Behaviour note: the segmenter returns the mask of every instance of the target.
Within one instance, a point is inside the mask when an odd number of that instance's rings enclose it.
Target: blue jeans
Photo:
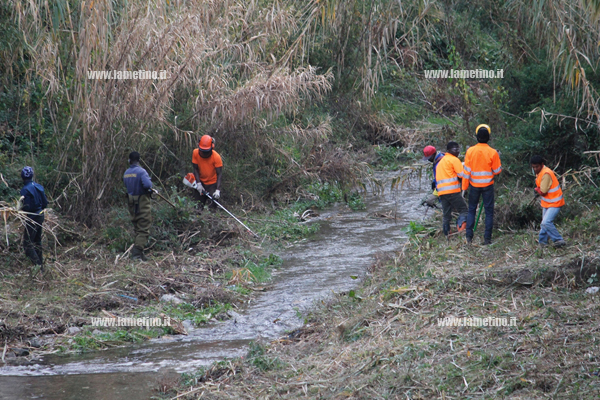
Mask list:
[[[560,207],[552,207],[548,208],[543,208],[543,218],[541,224],[541,228],[539,234],[539,244],[548,244],[548,238],[552,239],[553,242],[562,241],[563,238],[558,231],[553,222],[560,210]]]
[[[466,236],[468,240],[472,240],[474,235],[473,231],[475,223],[477,207],[481,196],[483,199],[483,204],[485,211],[485,225],[484,240],[487,242],[491,241],[494,213],[494,184],[486,187],[475,187],[470,184],[469,186],[468,203],[468,211],[466,231]]]

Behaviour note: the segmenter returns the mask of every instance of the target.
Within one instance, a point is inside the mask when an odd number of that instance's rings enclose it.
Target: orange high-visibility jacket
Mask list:
[[[445,195],[454,193],[458,193],[461,191],[461,187],[458,178],[464,178],[463,167],[459,159],[450,153],[446,153],[442,159],[439,162],[436,168],[436,184],[438,195]]]
[[[485,143],[480,143],[468,149],[465,156],[464,169],[465,178],[462,183],[462,189],[467,190],[470,184],[475,187],[486,187],[494,184],[494,176],[499,174],[502,169],[499,155],[497,151]]]
[[[552,180],[552,184],[549,190],[546,194],[541,196],[541,206],[544,208],[554,208],[561,207],[565,204],[561,187],[553,171],[549,167],[544,166],[536,178],[536,186],[540,187],[542,179],[545,174],[549,174]]]

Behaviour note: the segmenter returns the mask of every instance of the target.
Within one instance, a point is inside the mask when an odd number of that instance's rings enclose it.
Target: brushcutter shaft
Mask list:
[[[248,227],[230,212],[223,206],[217,201],[207,192],[203,193],[222,209],[226,212],[232,217],[239,223],[243,226],[251,233],[256,237],[260,236],[255,233]]]

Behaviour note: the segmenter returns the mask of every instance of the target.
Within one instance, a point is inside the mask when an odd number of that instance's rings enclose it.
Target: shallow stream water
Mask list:
[[[323,212],[308,223],[321,223],[320,231],[309,239],[293,244],[279,254],[284,263],[273,275],[273,281],[268,290],[231,319],[191,331],[188,336],[178,336],[153,340],[142,344],[79,355],[60,356],[54,355],[22,365],[5,365],[0,368],[0,399],[75,399],[146,400],[152,396],[158,379],[166,374],[189,372],[222,359],[243,356],[250,341],[258,339],[274,339],[302,326],[302,321],[298,316],[319,300],[335,292],[344,292],[356,287],[377,255],[398,249],[407,236],[403,230],[410,222],[422,220],[426,215],[426,209],[419,205],[429,185],[414,179],[413,184],[398,191],[390,192],[390,178],[396,174],[387,173],[378,176],[384,181],[385,193],[377,195],[368,194],[365,200],[367,210],[355,212],[344,205],[337,205]]]

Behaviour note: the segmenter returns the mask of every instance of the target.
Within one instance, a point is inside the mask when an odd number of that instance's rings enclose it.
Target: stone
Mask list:
[[[184,302],[179,298],[178,297],[171,294],[166,294],[160,297],[160,299],[161,302],[171,303],[176,304],[180,304]]]
[[[13,348],[12,350],[14,354],[18,357],[22,357],[30,355],[29,354],[29,350],[22,348]]]
[[[68,333],[71,335],[73,335],[78,333],[82,330],[78,327],[69,327],[68,329]]]
[[[188,332],[194,329],[194,324],[191,320],[187,319],[183,321],[182,320],[182,324],[186,331],[188,331]]]

